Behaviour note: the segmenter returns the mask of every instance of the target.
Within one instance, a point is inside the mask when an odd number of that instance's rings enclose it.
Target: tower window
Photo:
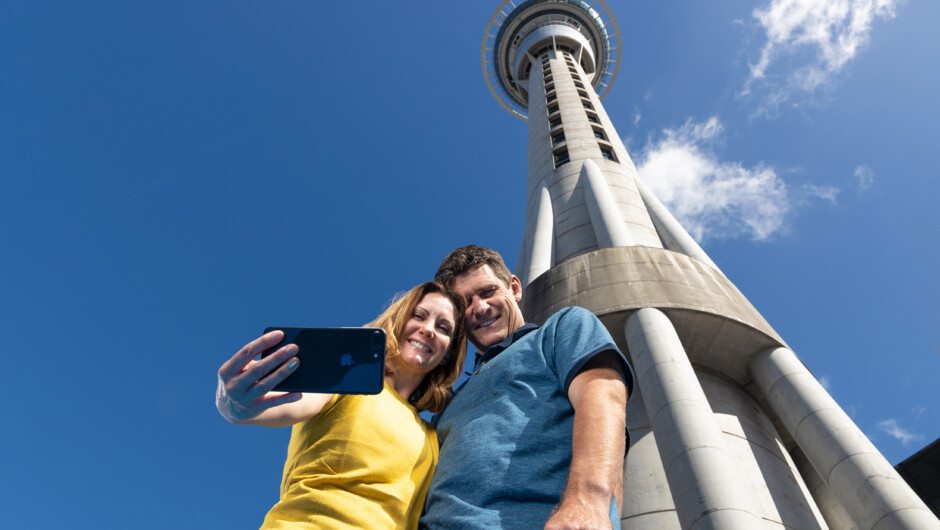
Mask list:
[[[557,100],[557,96],[555,93],[551,93],[547,95],[546,100],[547,103],[551,103]]]
[[[554,90],[554,85],[550,83],[545,86],[545,89],[546,93],[550,92]]]
[[[554,105],[549,106],[547,110],[549,115],[550,115],[558,111],[559,110],[559,106],[556,104],[552,104]]]
[[[550,128],[554,128],[560,125],[561,125],[562,121],[560,116],[559,116],[551,120],[550,121],[549,126],[550,124]]]
[[[555,168],[557,168],[569,162],[570,160],[567,149],[563,147],[553,152],[553,156]]]
[[[600,124],[600,122],[596,114],[595,114],[591,112],[587,112],[587,117],[589,122],[597,124]]]
[[[556,146],[560,143],[565,141],[565,136],[563,131],[559,131],[559,132],[551,136],[551,141],[552,147]]]
[[[601,128],[597,127],[593,127],[593,133],[595,138],[602,140],[607,140],[607,138],[605,134]]]
[[[617,161],[615,157],[611,148],[604,146],[600,146],[601,154],[604,159],[607,160],[616,162]]]
[[[577,88],[584,89],[584,85],[580,83],[580,82],[576,80],[574,83]]]
[[[593,106],[590,102],[586,101],[582,101],[582,103],[585,109],[593,109]]]
[[[583,90],[578,90],[578,93],[580,97],[587,99],[589,99],[589,97],[587,93]]]

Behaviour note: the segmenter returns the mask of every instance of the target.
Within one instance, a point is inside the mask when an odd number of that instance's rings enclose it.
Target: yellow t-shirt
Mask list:
[[[438,456],[438,442],[433,426],[421,419],[416,410],[387,384],[379,395],[336,395],[317,416],[293,426],[284,471],[280,500],[267,514],[261,529],[416,529]]]

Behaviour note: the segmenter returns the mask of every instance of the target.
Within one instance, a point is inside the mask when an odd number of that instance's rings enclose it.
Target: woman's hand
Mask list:
[[[239,424],[255,418],[267,410],[280,405],[300,401],[302,393],[271,392],[271,389],[282,381],[294,371],[299,364],[299,360],[295,357],[299,348],[294,344],[288,344],[261,360],[253,360],[259,353],[274,346],[284,339],[283,331],[276,330],[262,336],[246,345],[220,367],[218,374],[218,382],[216,396],[216,405],[221,415],[232,424]]]

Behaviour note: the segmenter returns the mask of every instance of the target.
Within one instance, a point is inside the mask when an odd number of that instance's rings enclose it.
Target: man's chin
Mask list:
[[[501,342],[507,337],[504,336],[500,337],[497,333],[483,333],[469,338],[470,341],[477,349],[481,353],[485,352],[488,348]]]

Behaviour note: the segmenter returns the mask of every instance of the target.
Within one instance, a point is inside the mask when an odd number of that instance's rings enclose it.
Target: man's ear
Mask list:
[[[514,298],[517,303],[521,301],[522,295],[522,289],[521,282],[517,276],[513,275],[511,277],[510,288],[513,293]]]

